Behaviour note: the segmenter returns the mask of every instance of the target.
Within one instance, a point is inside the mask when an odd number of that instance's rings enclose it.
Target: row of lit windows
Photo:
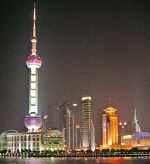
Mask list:
[[[19,141],[21,138],[21,141],[31,141],[31,135],[26,136],[26,135],[22,136],[15,136],[7,137],[7,141],[9,142],[10,141]],[[39,141],[39,135],[33,135],[32,137],[32,141],[36,141],[35,140]],[[20,138],[20,139],[19,140],[19,138]]]
[[[16,148],[12,147],[8,147],[8,150],[13,150],[13,152],[18,152],[19,151],[19,147]],[[36,150],[39,151],[39,147],[34,147],[33,146],[32,151]],[[26,147],[22,147],[21,149],[23,150],[27,149]],[[31,148],[28,148],[28,150],[29,149]]]
[[[26,142],[21,142],[21,146],[18,141],[16,144],[16,142],[14,143],[8,143],[8,147],[19,147],[19,145],[22,147],[26,147],[27,146]],[[39,147],[39,142],[35,142],[31,143],[33,142],[28,142],[28,147],[32,147],[30,146],[35,147]]]

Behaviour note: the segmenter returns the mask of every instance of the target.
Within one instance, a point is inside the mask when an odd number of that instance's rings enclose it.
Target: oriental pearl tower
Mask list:
[[[32,45],[31,53],[26,60],[26,64],[29,69],[29,107],[28,116],[25,117],[24,123],[28,130],[28,132],[38,132],[38,129],[41,128],[42,124],[42,118],[39,114],[38,103],[38,70],[41,66],[42,62],[41,58],[37,54],[36,43],[37,45],[36,27],[36,15],[35,2],[34,4],[33,21],[33,32],[31,41]]]

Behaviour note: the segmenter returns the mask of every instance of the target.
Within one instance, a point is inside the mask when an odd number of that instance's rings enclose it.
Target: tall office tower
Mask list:
[[[127,135],[127,122],[125,121],[121,122],[120,120],[119,125],[119,144],[121,144],[121,137],[125,135]]]
[[[66,146],[66,150],[69,151],[74,149],[75,145],[74,132],[75,132],[74,121],[74,113],[72,109],[72,107],[69,101],[66,101],[63,103],[58,107],[57,108],[57,112],[59,112],[59,117],[60,115],[58,122],[59,120],[59,129],[63,132],[64,138],[64,145]]]
[[[91,150],[94,151],[95,149],[95,130],[94,125],[92,119],[91,122]]]
[[[140,132],[140,127],[139,120],[137,120],[136,108],[135,107],[135,112],[134,119],[132,123],[132,133]]]
[[[80,132],[81,138],[80,137],[81,141],[81,147],[88,148],[86,149],[91,149],[91,97],[82,97],[82,120]]]
[[[116,114],[117,109],[110,107],[107,108],[103,110],[104,113],[102,115],[102,140],[103,146],[117,145],[118,143],[118,116]]]
[[[37,132],[38,130],[42,125],[42,118],[39,114],[38,103],[38,70],[41,66],[42,62],[41,58],[37,55],[37,51],[36,46],[37,42],[36,29],[36,14],[35,3],[34,5],[33,22],[33,33],[31,41],[32,45],[31,53],[30,57],[29,55],[26,61],[27,66],[29,69],[29,107],[28,116],[26,116],[24,121],[25,125],[27,128],[29,132]]]
[[[76,125],[75,129],[76,127],[75,132],[75,145],[76,149],[78,147],[80,147],[80,125],[78,124],[76,124]]]
[[[75,146],[74,143],[75,143],[74,136],[74,131],[75,133],[74,128],[74,116],[73,112],[70,107],[69,105],[66,109],[66,129],[65,133],[66,143],[66,150],[71,151],[69,150],[73,150]]]

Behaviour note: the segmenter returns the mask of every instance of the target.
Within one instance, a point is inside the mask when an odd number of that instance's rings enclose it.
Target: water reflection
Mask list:
[[[149,157],[143,158],[133,158],[129,157],[121,158],[117,157],[109,158],[23,158],[19,157],[17,158],[0,158],[0,164],[33,164],[145,164],[150,163],[150,159]]]

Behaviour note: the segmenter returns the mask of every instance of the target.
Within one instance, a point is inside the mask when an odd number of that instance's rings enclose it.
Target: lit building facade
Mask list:
[[[28,132],[20,133],[16,132],[18,133],[8,133],[7,136],[7,150],[11,152],[21,152],[23,150],[40,151],[42,147],[41,137],[41,133],[37,132],[30,132],[32,133]]]
[[[121,137],[121,144],[124,145],[131,145],[132,148],[136,147],[139,148],[137,147],[142,147],[146,149],[149,149],[150,147],[150,133],[148,132],[135,132],[137,133],[133,133],[133,135],[126,135]]]
[[[65,148],[64,144],[63,143],[63,133],[60,131],[56,129],[49,129],[42,133],[40,132],[24,132],[18,133],[20,132],[10,130],[6,133],[7,132],[2,133],[1,135],[3,139],[3,149],[5,145],[7,151],[10,152],[14,153],[15,152],[21,152],[25,150],[35,151],[50,150],[52,151],[57,150],[64,150]]]
[[[118,143],[118,116],[116,114],[117,109],[110,107],[107,108],[103,110],[104,113],[102,115],[102,142],[103,146],[117,145]]]
[[[46,130],[43,134],[43,144],[45,145],[45,149],[48,150],[52,150],[50,151],[57,150],[64,150],[65,148],[63,141],[64,143],[64,137],[62,132],[56,129],[50,129]]]
[[[92,132],[94,132],[92,125],[92,120],[91,116],[92,118],[91,111],[91,97],[82,97],[82,122],[80,130],[80,134],[81,138],[80,136],[81,146],[83,148],[92,149],[94,148],[90,146],[94,145],[91,143],[95,142],[95,138],[92,137],[96,135],[94,134],[95,135],[91,135]]]

